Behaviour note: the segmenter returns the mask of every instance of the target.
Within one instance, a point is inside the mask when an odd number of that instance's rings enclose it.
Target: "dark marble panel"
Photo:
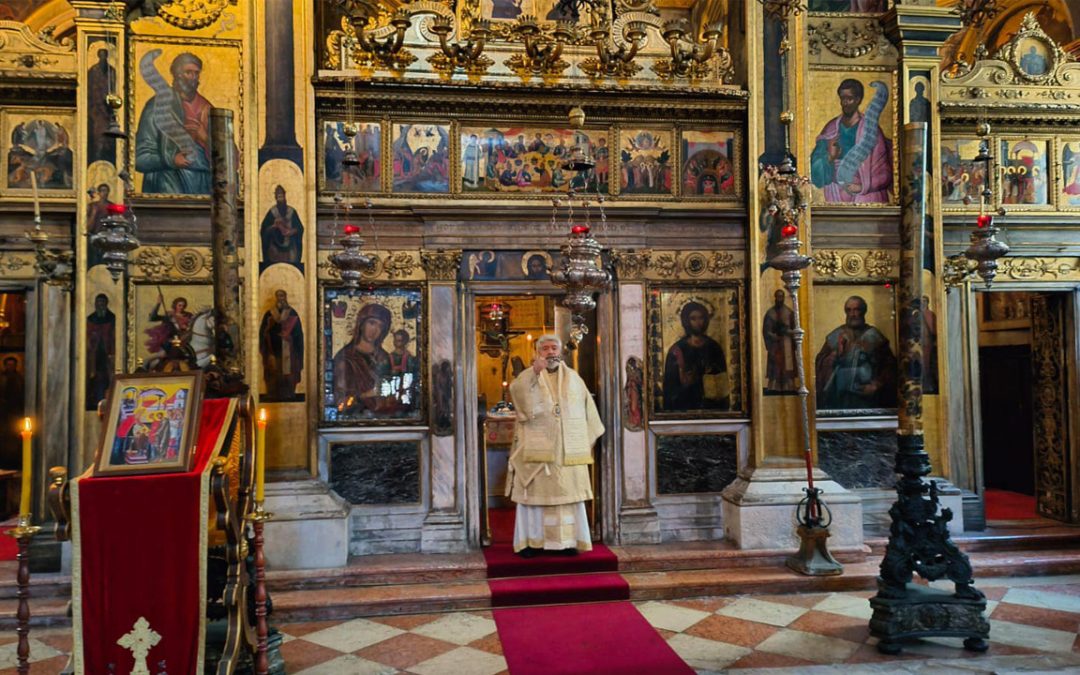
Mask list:
[[[658,494],[718,493],[735,479],[737,471],[737,440],[734,434],[690,434],[684,435],[657,435],[656,440],[656,463]]]
[[[881,488],[893,488],[896,478],[893,470],[897,448],[896,432],[887,430],[865,431],[834,431],[818,433],[818,447],[819,465],[834,480],[847,489],[876,487]]]
[[[335,444],[330,447],[330,488],[352,504],[414,504],[420,502],[420,441],[384,442]]]

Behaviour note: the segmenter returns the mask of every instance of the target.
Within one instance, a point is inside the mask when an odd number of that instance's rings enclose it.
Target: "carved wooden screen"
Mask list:
[[[1070,400],[1066,335],[1066,294],[1033,294],[1031,300],[1032,322],[1032,361],[1034,392],[1033,401],[1033,430],[1035,457],[1035,482],[1038,514],[1054,519],[1068,522],[1070,495]]]

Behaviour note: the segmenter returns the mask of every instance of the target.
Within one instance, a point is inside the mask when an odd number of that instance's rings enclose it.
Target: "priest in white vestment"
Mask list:
[[[584,501],[593,499],[589,469],[593,461],[592,446],[605,430],[589,390],[579,375],[561,361],[562,343],[556,335],[543,335],[535,343],[537,355],[531,367],[523,371],[509,386],[516,416],[514,440],[509,459],[506,494],[516,505],[513,547],[515,552],[530,558],[540,550],[560,551],[570,555],[593,549]]]

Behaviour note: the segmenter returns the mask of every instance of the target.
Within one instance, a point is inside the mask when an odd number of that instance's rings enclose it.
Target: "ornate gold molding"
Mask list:
[[[1049,281],[1080,281],[1080,257],[1030,257],[1009,255],[999,260],[997,274],[999,280],[1044,282]],[[942,279],[947,286],[954,287],[973,279],[974,263],[961,254],[947,258],[943,267]]]
[[[423,249],[420,253],[421,264],[429,280],[452,281],[457,278],[461,266],[462,250],[439,250],[431,251]]]
[[[391,279],[407,279],[412,277],[414,272],[421,266],[417,256],[410,252],[400,251],[388,253],[383,262],[383,270],[387,277]]]
[[[364,251],[376,261],[373,269],[363,273],[362,278],[369,281],[387,280],[404,281],[421,281],[427,278],[426,269],[421,260],[421,251],[414,250],[410,251]],[[319,250],[318,255],[318,278],[322,281],[335,281],[340,280],[340,274],[338,269],[330,263],[328,258],[332,251],[328,250]]]
[[[157,8],[157,16],[165,22],[173,26],[186,30],[195,30],[208,27],[218,20],[230,4],[236,5],[236,0],[173,0]]]
[[[651,250],[645,249],[641,250],[611,250],[610,257],[615,267],[617,281],[636,281],[645,279],[650,264]]]
[[[812,257],[815,273],[820,277],[832,280],[859,281],[881,281],[895,278],[898,273],[898,255],[895,251],[878,250],[817,250]]]
[[[49,32],[39,36],[33,34],[24,23],[10,21],[0,21],[0,77],[41,80],[53,78],[72,79],[76,77],[77,69],[77,55],[72,41],[66,40],[58,43],[52,39]]]
[[[34,266],[35,259],[33,252],[20,252],[0,251],[0,277],[9,278],[23,278],[32,279],[36,277],[36,272]]]
[[[876,18],[844,17],[829,17],[808,19],[808,51],[811,61],[815,63],[846,63],[857,58],[860,62],[886,63],[894,63],[898,55],[897,50],[885,34],[881,22]]]
[[[135,252],[133,259],[133,276],[153,281],[206,279],[210,275],[212,266],[212,251],[206,247],[142,247]]]

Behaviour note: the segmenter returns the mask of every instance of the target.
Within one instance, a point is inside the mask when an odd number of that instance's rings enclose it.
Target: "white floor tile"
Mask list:
[[[744,647],[684,634],[679,634],[668,640],[668,644],[688,665],[697,670],[720,671],[752,651]]]
[[[356,619],[305,635],[303,639],[342,652],[353,652],[403,633],[404,631],[387,625],[363,619]]]
[[[472,614],[460,613],[454,613],[413,629],[411,632],[433,638],[460,645],[465,645],[496,632],[496,625],[493,620]]]
[[[718,610],[716,614],[782,627],[786,626],[807,612],[807,608],[758,600],[751,598],[740,598],[740,599]]]
[[[676,632],[681,632],[712,615],[708,612],[682,607],[662,602],[647,602],[637,608],[653,627]]]
[[[507,665],[503,656],[496,655],[467,647],[461,647],[410,667],[409,672],[421,675],[462,675],[466,673],[470,675],[492,675],[506,669]]]

